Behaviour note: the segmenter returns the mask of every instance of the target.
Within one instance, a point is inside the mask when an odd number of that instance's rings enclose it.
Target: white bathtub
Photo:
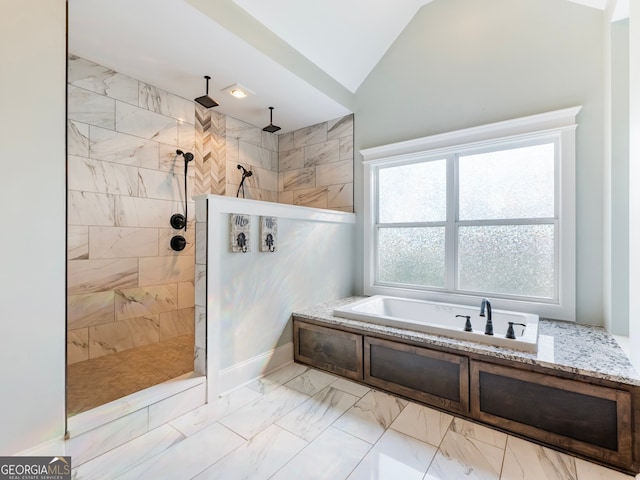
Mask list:
[[[333,314],[339,317],[393,327],[419,331],[463,340],[472,341],[536,353],[538,341],[538,315],[492,309],[493,336],[484,334],[486,317],[479,317],[480,306],[473,307],[379,295],[367,298],[335,309]],[[509,322],[525,324],[526,327],[514,325],[515,339],[505,338]],[[465,319],[455,315],[470,316],[473,332],[464,331]]]

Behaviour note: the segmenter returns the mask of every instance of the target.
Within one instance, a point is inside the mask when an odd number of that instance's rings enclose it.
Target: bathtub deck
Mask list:
[[[539,319],[539,346],[536,354],[413,331],[383,326],[333,316],[333,309],[360,300],[365,297],[350,297],[318,305],[294,312],[294,316],[345,328],[350,328],[416,342],[473,353],[534,365],[630,385],[640,386],[640,376],[614,338],[604,328],[565,322]]]

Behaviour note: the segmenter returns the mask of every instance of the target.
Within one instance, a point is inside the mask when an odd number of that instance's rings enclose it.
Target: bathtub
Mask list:
[[[456,339],[476,342],[537,353],[538,337],[538,316],[536,315],[493,309],[492,314],[494,336],[484,334],[486,317],[479,317],[480,308],[450,304],[379,295],[374,296],[334,309],[334,315],[338,317],[450,337]],[[506,338],[508,322],[512,322],[526,325],[526,327],[514,325],[515,340]],[[464,331],[465,318],[456,317],[456,315],[470,316],[473,332]]]

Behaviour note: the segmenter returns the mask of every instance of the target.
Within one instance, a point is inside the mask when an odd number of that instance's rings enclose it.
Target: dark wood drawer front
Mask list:
[[[527,436],[534,439],[622,466],[629,465],[632,459],[631,396],[628,392],[568,379],[475,361],[471,361],[471,414],[480,420]]]
[[[483,412],[540,428],[544,430],[612,450],[618,450],[617,425],[617,410],[615,401],[505,377],[484,372],[480,372],[480,407]]]
[[[365,337],[365,381],[382,388],[438,406],[452,408],[458,411],[468,411],[468,360],[464,357],[373,338]]]
[[[362,380],[362,336],[346,332],[326,328],[294,320],[295,360],[358,380]]]

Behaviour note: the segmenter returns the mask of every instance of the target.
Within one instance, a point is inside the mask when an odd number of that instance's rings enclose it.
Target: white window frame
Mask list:
[[[576,117],[582,107],[569,108],[417,139],[361,150],[364,168],[364,294],[369,295],[388,295],[467,305],[479,305],[482,296],[490,296],[494,308],[537,314],[546,318],[575,321],[576,283],[575,244],[575,143]],[[382,167],[412,163],[422,160],[450,157],[456,153],[495,148],[497,144],[537,142],[542,138],[555,140],[559,155],[555,204],[557,221],[556,240],[558,247],[557,263],[556,298],[547,301],[505,298],[493,298],[488,294],[458,293],[422,287],[377,284],[375,279],[376,245],[375,239],[377,206],[376,187],[377,170]],[[452,176],[448,175],[448,209],[453,201]],[[457,235],[449,235],[447,239],[447,255],[450,255],[451,242],[457,241]],[[447,256],[447,271],[449,282],[453,278],[450,274],[453,263]],[[448,160],[448,168],[453,168],[454,162]]]

